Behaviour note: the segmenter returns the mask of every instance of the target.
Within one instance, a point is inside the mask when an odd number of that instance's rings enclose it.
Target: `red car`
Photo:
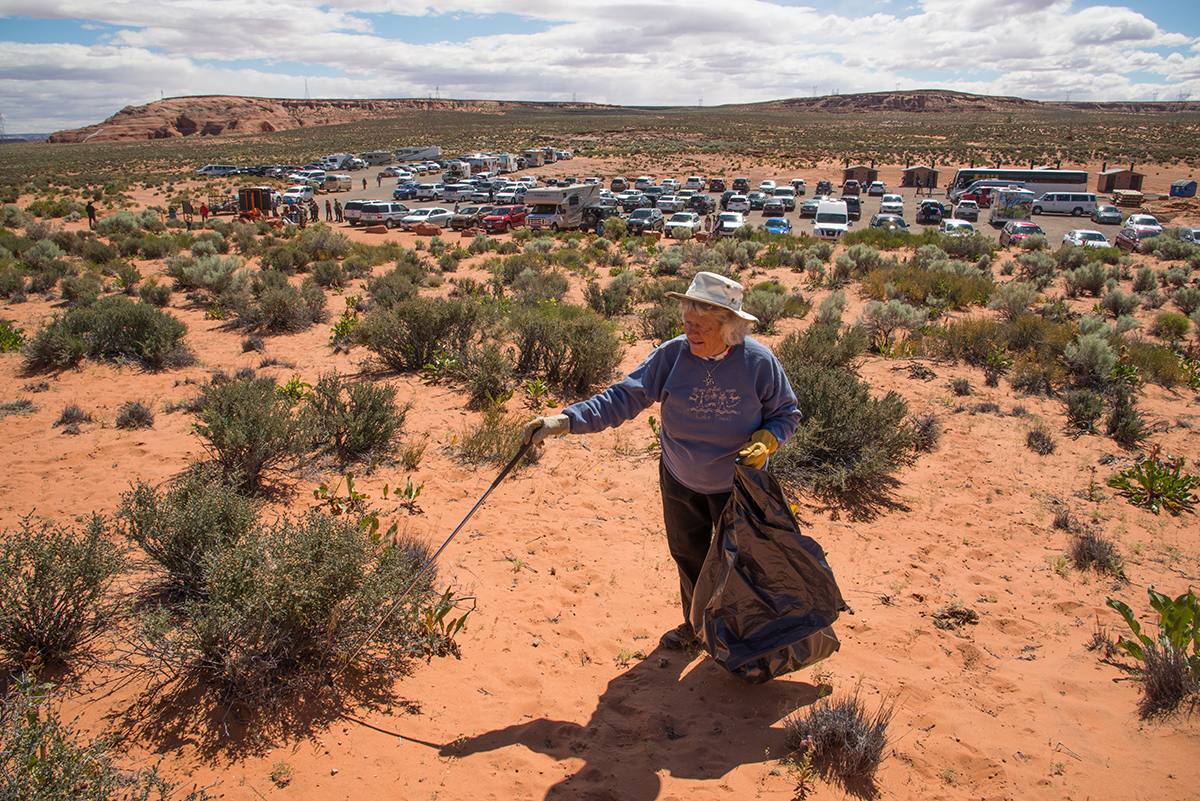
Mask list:
[[[714,178],[709,181],[708,192],[723,192],[727,188],[723,178]]]
[[[523,205],[511,205],[494,208],[492,213],[483,219],[483,227],[490,232],[505,232],[524,224],[529,211],[528,207]]]
[[[1000,246],[1006,246],[1035,235],[1044,235],[1043,230],[1035,223],[1026,221],[1012,220],[1007,223],[1002,230],[999,239]]]

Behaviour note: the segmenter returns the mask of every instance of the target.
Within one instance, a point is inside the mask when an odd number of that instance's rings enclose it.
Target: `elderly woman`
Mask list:
[[[780,364],[768,348],[745,335],[756,318],[742,310],[742,285],[714,273],[699,272],[685,294],[667,293],[681,301],[684,334],[661,345],[625,378],[589,399],[570,406],[561,414],[533,419],[524,430],[525,442],[540,443],[549,435],[592,433],[624,423],[657,401],[662,405],[660,484],[667,541],[678,569],[684,623],[661,636],[660,642],[667,647],[683,648],[695,638],[688,620],[693,592],[713,536],[714,525],[732,493],[735,463],[764,468],[769,455],[795,431],[800,419],[794,392]]]

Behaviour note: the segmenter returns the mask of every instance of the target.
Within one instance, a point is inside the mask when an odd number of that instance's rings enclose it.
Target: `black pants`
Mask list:
[[[693,491],[676,480],[660,460],[660,484],[663,504],[664,524],[670,552],[677,565],[680,579],[680,594],[684,621],[689,618],[694,590],[711,543],[715,524],[731,496],[731,492],[708,495]]]

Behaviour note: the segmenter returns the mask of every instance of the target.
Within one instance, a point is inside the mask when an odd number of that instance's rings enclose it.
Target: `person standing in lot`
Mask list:
[[[655,402],[661,402],[660,456],[660,485],[667,542],[678,571],[684,623],[662,635],[661,645],[682,649],[696,638],[688,620],[695,586],[709,549],[715,525],[732,492],[735,463],[763,469],[772,453],[794,433],[800,420],[796,397],[780,363],[767,347],[746,336],[755,317],[742,310],[742,285],[720,275],[700,271],[685,294],[666,293],[681,302],[684,334],[661,345],[625,378],[589,399],[570,406],[561,414],[533,419],[524,429],[523,442],[537,444],[554,435],[594,433],[629,421]]]
[[[335,222],[343,222],[343,210],[339,200],[335,199],[334,202],[334,206]]]
[[[367,188],[367,182],[366,178],[362,178],[362,189],[365,191]]]
[[[89,200],[86,206],[86,210],[89,226],[90,229],[95,227],[97,220],[97,212],[93,201]]]
[[[200,215],[202,220],[202,227],[206,222],[207,218],[210,213],[210,209],[206,204],[202,204],[199,210]]]
[[[330,200],[327,199],[325,203],[325,211],[326,215],[325,217],[326,221],[333,221],[333,208]]]

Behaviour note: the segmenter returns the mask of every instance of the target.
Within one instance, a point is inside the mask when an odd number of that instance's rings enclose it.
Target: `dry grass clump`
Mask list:
[[[115,423],[117,428],[128,430],[153,427],[155,418],[154,412],[139,401],[132,401],[123,404],[118,413]]]
[[[785,719],[786,741],[790,749],[810,748],[813,753],[813,763],[823,776],[835,778],[844,784],[853,781],[872,782],[877,769],[883,758],[888,744],[887,728],[894,715],[894,699],[885,695],[875,713],[869,713],[857,687],[852,694],[835,699],[831,696],[824,697],[809,707],[795,711]]]

